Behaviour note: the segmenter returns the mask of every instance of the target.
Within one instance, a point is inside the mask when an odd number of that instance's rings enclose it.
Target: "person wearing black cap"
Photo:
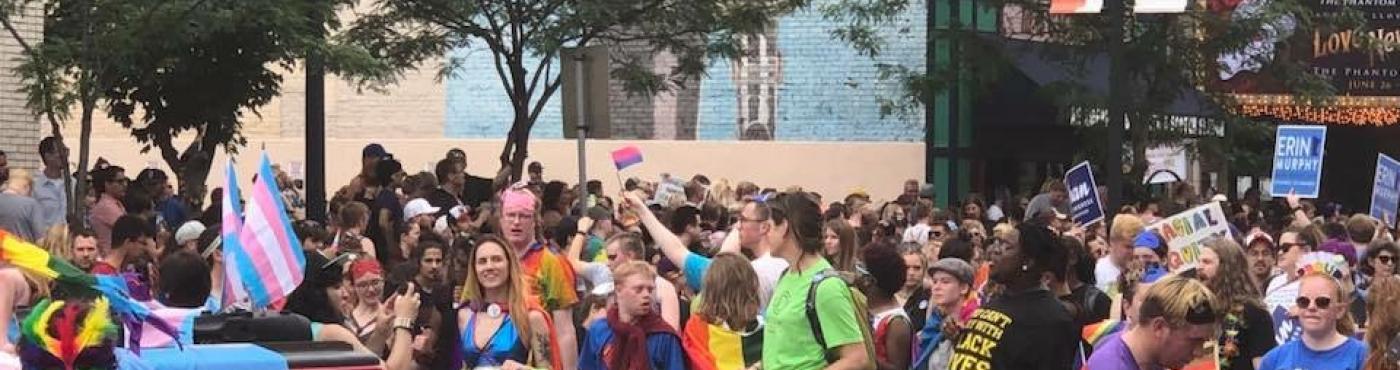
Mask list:
[[[1073,365],[1078,337],[1071,315],[1043,283],[1046,273],[1065,266],[1064,249],[1056,235],[1042,223],[1026,223],[1018,227],[1019,241],[1007,244],[989,277],[1005,287],[1005,292],[975,311],[958,337],[949,364],[952,369],[1070,369]]]

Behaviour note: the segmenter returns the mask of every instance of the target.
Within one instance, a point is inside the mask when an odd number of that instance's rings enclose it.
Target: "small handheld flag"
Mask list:
[[[616,167],[619,171],[631,166],[643,162],[643,157],[641,152],[637,147],[629,145],[614,151],[611,154]]]

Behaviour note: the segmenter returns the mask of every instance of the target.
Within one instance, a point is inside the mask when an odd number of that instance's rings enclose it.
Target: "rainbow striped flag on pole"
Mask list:
[[[226,252],[232,250],[234,263],[228,271],[235,271],[255,308],[279,308],[286,298],[303,280],[305,259],[300,242],[294,233],[272,171],[269,156],[264,152],[261,157],[258,180],[251,190],[244,218],[235,245],[226,244]],[[229,192],[229,200],[236,193]]]

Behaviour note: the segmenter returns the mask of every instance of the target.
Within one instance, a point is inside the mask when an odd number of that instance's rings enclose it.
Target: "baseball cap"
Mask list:
[[[1149,230],[1144,230],[1134,239],[1133,246],[1135,248],[1147,248],[1156,251],[1165,248],[1165,244],[1159,235],[1155,231]]]
[[[376,143],[372,143],[365,146],[362,151],[362,157],[372,157],[379,158],[386,157],[388,154],[382,145]]]
[[[1257,242],[1262,242],[1266,243],[1269,249],[1274,249],[1276,245],[1273,239],[1269,234],[1262,232],[1257,232],[1248,236],[1245,241],[1245,248],[1253,245]]]
[[[408,221],[418,216],[428,214],[436,214],[441,208],[432,206],[428,201],[422,198],[418,198],[410,201],[405,205],[404,212],[404,221]]]
[[[182,245],[186,243],[198,239],[202,233],[203,234],[206,229],[205,225],[198,221],[189,221],[179,227],[175,235],[175,241],[177,245]]]
[[[595,206],[588,209],[587,216],[597,221],[604,221],[612,219],[612,213],[607,208]]]
[[[961,259],[952,257],[948,257],[939,260],[931,265],[929,269],[930,274],[934,272],[944,272],[953,276],[963,283],[969,285],[973,284],[974,271],[972,266],[967,262]]]

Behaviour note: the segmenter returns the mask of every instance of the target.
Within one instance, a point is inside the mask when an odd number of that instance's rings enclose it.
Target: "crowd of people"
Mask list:
[[[706,178],[628,179],[610,194],[599,180],[575,185],[546,180],[540,163],[530,163],[523,181],[509,182],[509,167],[490,178],[470,175],[464,151],[452,149],[429,172],[409,173],[384,147],[373,143],[362,150],[362,170],[330,199],[328,223],[307,220],[300,182],[281,172],[276,177],[307,261],[302,283],[279,303],[278,330],[258,339],[342,342],[381,359],[386,369],[959,369],[1400,369],[1400,282],[1394,229],[1364,214],[1347,215],[1337,206],[1289,197],[1266,202],[1254,190],[1238,201],[1197,197],[1188,185],[1175,188],[1169,197],[1130,204],[1087,226],[1071,221],[1065,184],[1048,180],[1038,193],[1019,197],[1003,192],[989,202],[974,193],[941,210],[932,188],[911,179],[897,198],[882,202],[858,189],[835,200],[795,187],[782,190]],[[229,299],[220,239],[222,192],[215,188],[204,211],[176,195],[165,172],[149,168],[130,181],[122,167],[100,162],[92,172],[87,214],[64,218],[63,148],[48,138],[38,147],[46,168],[35,176],[9,169],[0,203],[0,227],[93,274],[125,274],[133,295],[163,313],[231,316],[250,304]],[[1210,200],[1224,203],[1232,232],[1207,240],[1194,258],[1184,258],[1151,223]],[[0,266],[0,316],[12,317],[48,294],[41,280]],[[146,333],[140,344],[154,346],[193,342]],[[0,351],[16,353],[16,337],[0,338]],[[680,184],[683,191],[673,194],[663,183]]]

